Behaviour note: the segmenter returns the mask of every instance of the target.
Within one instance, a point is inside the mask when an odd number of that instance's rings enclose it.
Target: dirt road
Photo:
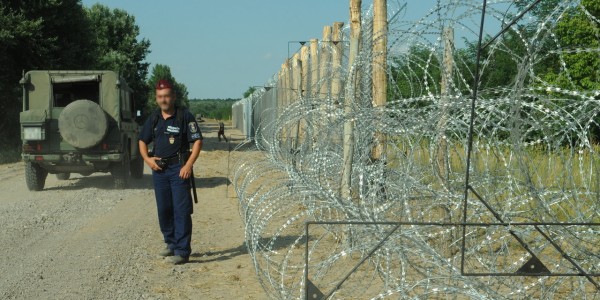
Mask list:
[[[212,119],[200,124],[206,139],[204,148],[194,168],[196,174],[199,199],[193,217],[192,255],[190,263],[179,266],[169,265],[156,254],[163,245],[157,221],[150,171],[147,167],[143,179],[134,181],[128,190],[112,190],[110,175],[100,173],[87,177],[75,175],[64,182],[50,174],[42,192],[29,192],[25,184],[23,163],[0,165],[0,278],[0,299],[262,299],[266,298],[254,272],[254,267],[244,245],[244,231],[233,189],[228,183],[228,144],[217,141],[217,124]],[[233,130],[227,130],[227,134],[240,134]]]

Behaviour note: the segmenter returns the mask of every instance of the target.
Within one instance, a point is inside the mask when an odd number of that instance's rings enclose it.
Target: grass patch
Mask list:
[[[471,159],[471,178],[470,183],[480,195],[498,211],[510,211],[513,222],[521,221],[525,222],[549,220],[564,222],[576,221],[599,222],[600,218],[596,212],[600,198],[600,146],[595,145],[590,148],[572,148],[567,146],[550,148],[537,145],[517,148],[507,145],[495,145],[484,140],[475,140]],[[418,177],[420,183],[434,190],[443,190],[442,185],[450,188],[454,193],[459,194],[463,192],[466,169],[466,145],[458,142],[450,142],[445,150],[446,162],[445,174],[439,173],[439,148],[427,139],[409,141],[397,141],[388,166],[392,168],[399,168]]]

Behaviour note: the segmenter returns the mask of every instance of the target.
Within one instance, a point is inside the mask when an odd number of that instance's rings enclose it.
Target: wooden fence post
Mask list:
[[[301,79],[301,89],[299,94],[302,98],[308,95],[308,91],[309,81],[308,82],[309,77],[308,75],[310,63],[309,65],[309,50],[308,46],[305,45],[301,47],[300,53],[300,57]]]
[[[320,87],[319,92],[321,97],[325,98],[329,94],[329,90],[330,84],[329,85],[330,76],[329,72],[331,52],[329,47],[330,45],[332,30],[331,26],[325,26],[323,30],[323,35],[321,44],[321,48],[319,52],[319,81]]]
[[[437,125],[437,137],[436,160],[439,178],[444,186],[448,186],[449,174],[448,142],[445,136],[445,132],[448,120],[448,110],[450,103],[450,83],[453,70],[453,53],[454,33],[453,28],[446,27],[443,31],[444,51],[443,59],[442,63],[441,90],[439,105],[439,117]]]
[[[292,101],[295,102],[300,101],[302,93],[302,65],[299,53],[295,53],[292,59],[291,68],[292,79],[290,88],[291,88]],[[293,149],[297,149],[299,140],[298,142],[300,131],[300,122],[295,122],[297,123],[289,128],[292,132],[292,143],[291,145]]]
[[[275,89],[276,95],[276,117],[279,116],[284,106],[283,101],[283,90],[284,70],[285,64],[282,64],[280,69],[277,75],[277,80]],[[279,134],[280,141],[284,140],[285,136],[283,131],[282,130]]]
[[[343,41],[342,29],[344,24],[343,22],[336,22],[333,24],[332,41],[331,39],[332,59],[331,88],[331,95],[332,99],[339,102],[341,90],[342,90],[342,73],[343,45],[342,41]]]
[[[308,45],[302,45],[300,53],[300,59],[301,79],[299,88],[300,92],[299,94],[302,100],[305,101],[305,99],[309,94],[309,85],[310,57],[310,53]],[[305,117],[299,120],[298,128],[298,138],[302,141],[306,142],[306,127],[307,125]]]
[[[282,96],[282,111],[286,109],[290,102],[290,78],[291,74],[290,69],[290,60],[289,58],[285,60],[283,66],[282,83],[280,89]],[[288,126],[283,126],[282,130],[283,134],[282,141],[285,145],[289,145],[288,140],[290,137],[288,130]]]
[[[343,164],[341,190],[341,199],[347,199],[351,197],[351,180],[354,149],[354,143],[353,128],[354,124],[350,117],[353,111],[354,101],[356,93],[355,89],[359,88],[359,70],[358,66],[354,65],[357,56],[358,56],[360,48],[361,22],[361,0],[350,0],[350,37],[349,60],[348,64],[350,69],[346,83],[346,90],[344,110],[347,119],[344,123]]]
[[[292,87],[293,85],[293,81],[292,75],[293,77],[292,66],[292,60],[293,59],[289,58],[286,61],[286,75],[284,83],[284,87],[286,98],[286,108],[291,104],[293,95]]]
[[[310,93],[309,96],[316,98],[320,96],[318,93],[319,92],[317,88],[319,79],[319,69],[318,46],[318,39],[310,39],[310,69],[309,73],[310,79],[310,84],[308,89]]]
[[[377,109],[384,109],[387,99],[387,29],[388,25],[387,20],[387,0],[374,0],[373,38],[372,76],[373,86],[372,85],[373,106]],[[375,134],[375,143],[371,156],[372,160],[379,160],[385,155],[386,139],[384,134],[378,128]],[[381,112],[377,110],[377,127],[383,126],[380,121],[382,117]]]
[[[300,91],[302,80],[302,75],[300,55],[299,53],[295,53],[291,60],[291,87],[290,85],[291,91],[291,102],[295,102],[299,100],[301,96],[301,89]]]

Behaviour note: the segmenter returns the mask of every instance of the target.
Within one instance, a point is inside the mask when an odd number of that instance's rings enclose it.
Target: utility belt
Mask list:
[[[179,153],[168,157],[162,158],[161,159],[156,161],[157,165],[162,169],[166,168],[167,166],[175,164],[180,163],[183,165],[187,160],[189,156],[189,153]]]

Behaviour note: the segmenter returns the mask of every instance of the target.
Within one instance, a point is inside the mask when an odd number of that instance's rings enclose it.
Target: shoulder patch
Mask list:
[[[196,122],[189,122],[189,129],[191,133],[195,133],[199,130],[198,129],[196,125]]]

